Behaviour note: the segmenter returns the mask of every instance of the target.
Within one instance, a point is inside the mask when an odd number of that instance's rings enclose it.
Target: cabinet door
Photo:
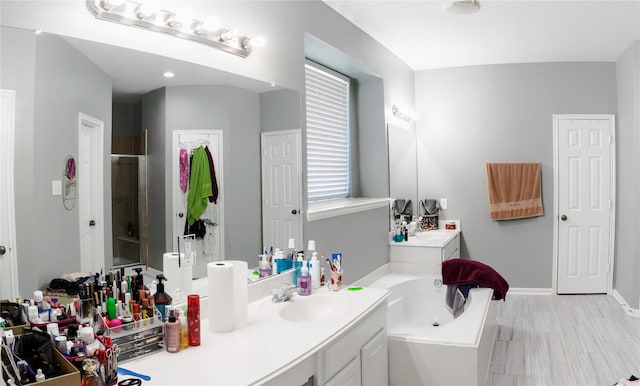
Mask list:
[[[386,329],[382,328],[361,350],[361,360],[362,384],[368,386],[388,386],[388,350]]]
[[[361,364],[360,354],[352,360],[330,380],[324,384],[327,386],[361,386],[362,384],[360,362]]]

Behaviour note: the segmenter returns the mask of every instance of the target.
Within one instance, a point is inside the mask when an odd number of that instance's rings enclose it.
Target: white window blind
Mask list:
[[[306,85],[307,161],[307,194],[309,202],[324,199],[349,197],[350,191],[349,142],[349,78],[322,67],[314,63],[307,63],[305,67]]]

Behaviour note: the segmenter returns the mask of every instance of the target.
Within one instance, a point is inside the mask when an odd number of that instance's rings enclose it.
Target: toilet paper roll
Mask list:
[[[176,297],[176,289],[180,288],[180,295],[183,299],[192,292],[193,265],[187,266],[183,264],[181,267],[179,266],[178,253],[172,252],[168,252],[163,255],[163,274],[168,279],[164,282],[165,290],[171,297]],[[174,299],[174,303],[179,302],[181,299]],[[180,254],[184,260],[184,254]]]
[[[247,324],[248,312],[248,283],[247,279],[248,265],[247,261],[227,260],[225,261],[233,264],[234,282],[233,281],[234,303],[234,328],[237,329],[243,328]]]
[[[214,332],[231,332],[234,328],[235,313],[234,306],[234,268],[232,263],[223,261],[221,262],[213,262],[207,264],[208,281],[208,304],[209,326],[210,330]]]

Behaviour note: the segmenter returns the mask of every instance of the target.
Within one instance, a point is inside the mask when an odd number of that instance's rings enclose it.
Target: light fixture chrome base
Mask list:
[[[142,3],[126,0],[86,0],[86,5],[90,13],[99,19],[164,33],[210,46],[244,58],[251,54],[251,39],[245,36],[241,36],[235,31],[220,29],[209,31],[203,28],[205,22],[195,19],[182,22],[178,21],[174,12],[163,10],[159,10],[152,12],[144,12]]]

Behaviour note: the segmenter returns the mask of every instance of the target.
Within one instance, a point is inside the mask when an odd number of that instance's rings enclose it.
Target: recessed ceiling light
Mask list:
[[[169,71],[168,71],[163,74],[163,76],[166,78],[172,78],[176,75],[173,72]]]

